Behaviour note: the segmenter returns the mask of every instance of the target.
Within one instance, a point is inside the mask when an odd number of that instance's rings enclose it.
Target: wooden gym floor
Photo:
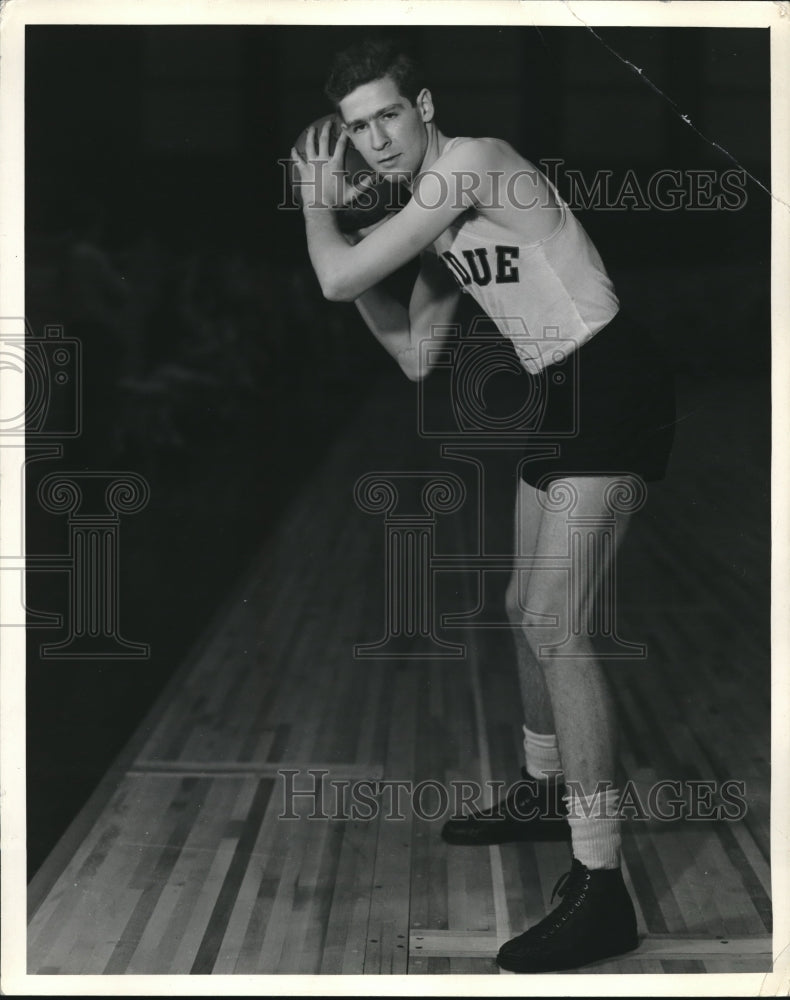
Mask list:
[[[506,629],[443,628],[444,640],[467,645],[464,657],[383,659],[354,657],[354,645],[379,641],[384,633],[384,522],[353,503],[353,483],[372,470],[440,469],[466,477],[471,465],[439,456],[435,444],[413,440],[414,386],[393,378],[372,395],[360,417],[327,454],[217,618],[212,622],[134,739],[29,887],[28,971],[32,974],[494,973],[497,945],[544,915],[555,882],[568,866],[568,846],[549,843],[476,848],[451,847],[441,842],[437,784],[449,789],[458,781],[516,780],[520,763],[520,720],[511,638]],[[636,902],[642,942],[637,952],[583,972],[762,972],[771,970],[769,564],[767,379],[681,379],[678,436],[668,479],[651,487],[647,507],[634,522],[618,563],[618,631],[624,638],[647,644],[648,659],[609,662],[622,726],[621,758],[625,772],[643,799],[656,781],[705,782],[743,781],[746,816],[732,820],[635,820],[624,825],[624,868]],[[438,576],[437,610],[468,612],[480,601],[480,575],[448,568]],[[475,520],[468,503],[458,513],[437,517],[436,552],[469,553]],[[502,503],[489,538],[494,549],[505,553],[510,532],[512,483],[494,473],[490,493]],[[373,809],[371,788],[360,781],[430,781],[419,811],[406,794],[394,819],[391,784]],[[501,567],[487,574],[483,618],[496,620],[506,576]],[[344,819],[338,792],[343,784],[369,794],[366,814]],[[325,772],[323,810],[309,794],[320,777]]]

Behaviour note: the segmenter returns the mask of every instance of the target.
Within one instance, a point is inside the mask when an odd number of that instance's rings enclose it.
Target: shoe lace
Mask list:
[[[590,877],[589,870],[578,861],[574,859],[570,870],[564,873],[557,881],[552,892],[550,904],[554,902],[555,896],[559,896],[563,900],[551,916],[551,921],[543,935],[545,937],[557,931],[580,906],[586,895]]]

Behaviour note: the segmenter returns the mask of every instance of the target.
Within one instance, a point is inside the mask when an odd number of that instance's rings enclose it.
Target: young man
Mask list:
[[[615,291],[595,247],[549,181],[507,143],[493,138],[447,138],[436,125],[432,96],[413,61],[385,43],[371,41],[337,55],[326,90],[342,119],[344,131],[330,157],[328,128],[309,132],[304,156],[292,151],[300,181],[309,254],[325,297],[334,301],[354,301],[372,332],[412,380],[428,374],[419,347],[435,325],[449,325],[462,292],[471,294],[513,344],[537,391],[548,391],[547,413],[567,404],[555,391],[556,340],[541,334],[551,328],[577,352],[579,431],[551,457],[529,458],[522,464],[515,509],[515,553],[546,561],[538,571],[514,571],[507,593],[507,613],[514,626],[525,721],[526,779],[501,807],[447,823],[442,835],[452,843],[485,843],[558,836],[571,838],[572,868],[557,887],[562,901],[543,921],[502,946],[496,959],[501,967],[520,973],[574,968],[637,946],[636,919],[620,868],[615,713],[607,683],[586,630],[567,627],[590,613],[606,565],[569,582],[566,568],[550,568],[567,546],[567,506],[547,501],[547,488],[574,497],[574,517],[588,516],[591,531],[600,533],[613,510],[606,503],[607,490],[626,472],[646,480],[662,479],[670,447],[674,400],[670,381],[637,329],[622,320]],[[378,175],[410,185],[413,197],[403,209],[357,239],[343,237],[334,211],[350,193],[338,180],[349,141]],[[419,253],[421,266],[407,309],[390,297],[379,282]],[[619,513],[614,538],[621,542],[631,514]],[[561,658],[542,651],[567,634]],[[610,563],[616,553],[603,547]]]

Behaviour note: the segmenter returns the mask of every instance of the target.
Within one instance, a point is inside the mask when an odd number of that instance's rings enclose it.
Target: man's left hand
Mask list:
[[[356,187],[349,183],[344,165],[345,153],[349,136],[343,129],[330,155],[329,148],[331,121],[327,120],[324,124],[317,138],[315,127],[311,126],[307,132],[304,157],[300,156],[295,147],[290,150],[299,175],[301,196],[305,208],[320,208],[339,209],[348,205],[372,184],[372,178],[363,177]]]

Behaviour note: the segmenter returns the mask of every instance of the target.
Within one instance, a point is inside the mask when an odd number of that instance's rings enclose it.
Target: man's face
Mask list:
[[[425,123],[432,117],[418,99],[417,106],[410,104],[407,98],[400,94],[392,77],[386,76],[378,80],[361,85],[340,101],[339,109],[352,143],[370,166],[380,174],[394,177],[416,173],[421,166],[427,146],[428,135]]]

